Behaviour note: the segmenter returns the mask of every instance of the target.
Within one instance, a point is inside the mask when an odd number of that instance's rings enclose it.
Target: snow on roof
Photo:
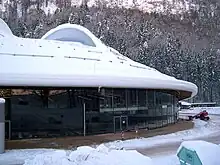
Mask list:
[[[82,44],[94,47],[106,47],[96,36],[87,29],[85,27],[75,24],[66,23],[58,26],[56,28],[52,29],[45,34],[42,38],[42,39],[53,40],[65,41],[78,42],[82,43]]]
[[[1,104],[5,103],[5,99],[1,98],[0,99],[0,104]]]
[[[14,37],[16,36],[0,38],[0,62],[1,60],[0,71],[1,78],[0,81],[0,86],[19,86],[38,87],[42,86],[65,87],[102,87],[125,88],[159,89],[170,90],[177,90],[181,99],[182,99],[194,96],[197,94],[197,86],[194,84],[189,82],[176,79],[147,66],[134,61],[122,55],[117,51],[105,45],[87,29],[79,25],[67,24],[63,24],[51,30],[42,37],[42,39],[33,39]],[[8,65],[9,61],[11,65]]]

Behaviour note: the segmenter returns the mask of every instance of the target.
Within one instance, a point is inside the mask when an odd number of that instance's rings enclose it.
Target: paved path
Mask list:
[[[136,150],[143,154],[147,156],[154,157],[160,155],[167,155],[176,154],[176,152],[181,143],[182,142],[173,142],[175,143],[170,143],[159,145],[149,148],[138,149]],[[200,138],[196,138],[192,140],[202,140],[213,143],[218,144],[220,144],[220,129],[219,132],[211,134],[207,136]],[[216,120],[220,122],[220,116],[214,116],[210,115],[210,118],[211,116],[212,120]]]
[[[174,142],[176,143],[172,143],[160,145],[150,148],[142,149],[137,149],[139,152],[147,156],[153,157],[155,156],[162,155],[175,154],[177,150],[181,143],[182,142]],[[203,140],[209,142],[215,143],[216,144],[220,144],[220,132],[218,133],[212,134],[207,137],[192,139],[195,140]]]

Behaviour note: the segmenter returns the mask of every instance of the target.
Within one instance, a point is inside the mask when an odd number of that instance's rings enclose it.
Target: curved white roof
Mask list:
[[[0,20],[0,37],[9,36],[7,35],[12,36],[13,35],[12,32],[6,23],[1,19]]]
[[[53,29],[47,32],[41,39],[54,40],[65,41],[74,42],[78,42],[88,46],[97,47],[101,48],[102,47],[106,47],[96,36],[87,29],[79,25],[67,23],[68,24],[64,24],[60,25]]]
[[[5,36],[0,38],[0,86],[17,87],[23,86],[32,87],[32,86],[39,87],[102,87],[125,88],[165,89],[178,91],[181,98],[191,97],[197,94],[197,86],[189,82],[178,80],[173,77],[168,76],[154,69],[134,61],[122,55],[112,48],[106,46],[88,30],[78,25],[64,24],[50,31],[41,38],[43,39],[26,39],[13,36]],[[66,40],[70,42],[56,41],[58,40]]]

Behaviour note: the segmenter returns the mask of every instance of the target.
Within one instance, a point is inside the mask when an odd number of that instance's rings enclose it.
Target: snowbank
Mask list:
[[[32,159],[37,155],[39,154],[43,154],[49,152],[56,151],[53,149],[24,149],[20,150],[7,150],[5,153],[1,154],[0,155],[0,165],[9,165],[14,164],[12,165],[16,164],[21,165],[19,164],[24,164],[24,161],[27,159]]]
[[[165,135],[161,135],[153,137],[147,138],[134,139],[123,141],[116,141],[105,144],[111,148],[122,148],[129,149],[146,148],[150,148],[158,145],[170,143],[181,142],[181,141],[194,139],[207,136],[213,133],[219,132],[220,127],[220,123],[215,121],[212,121],[206,122],[198,119],[193,121],[194,123],[194,128],[192,129],[181,131],[174,133]]]
[[[197,114],[204,110],[206,110],[209,114],[210,115],[220,115],[220,107],[196,107],[194,108],[189,110],[185,110],[179,111],[180,116],[182,114]]]
[[[141,154],[136,151],[114,150],[112,150],[108,148],[104,145],[102,144],[95,149],[87,146],[83,147],[78,147],[77,150],[73,151],[66,151],[62,150],[54,151],[49,152],[36,155],[34,158],[26,160],[24,165],[58,165],[56,164],[63,165],[86,165],[84,164],[91,165],[135,165],[144,165],[142,164],[148,165],[152,165],[152,160],[148,157],[145,156]]]
[[[182,142],[177,152],[178,153],[183,146],[186,148],[196,152],[202,163],[202,164],[207,165],[215,165],[220,164],[220,158],[219,160],[220,152],[220,147],[218,145],[204,141],[186,141]]]

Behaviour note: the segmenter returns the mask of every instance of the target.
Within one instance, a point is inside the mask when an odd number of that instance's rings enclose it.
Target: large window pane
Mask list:
[[[127,101],[128,107],[137,107],[138,106],[137,97],[138,97],[137,94],[137,90],[135,89],[128,89],[127,92],[127,97],[128,95],[127,99],[129,99]]]
[[[146,92],[146,90],[138,90],[138,106],[141,107],[146,107],[147,103]]]
[[[149,90],[148,93],[148,112],[149,116],[155,116],[155,99],[156,101],[155,96],[155,91],[151,90]]]
[[[106,108],[113,108],[113,89],[103,89],[105,88],[101,89],[100,105],[100,107],[101,109]]]
[[[137,125],[141,128],[155,128],[163,126],[170,123],[174,123],[177,119],[177,107],[176,109],[177,98],[169,92],[158,90],[136,89],[115,89],[107,88],[99,90],[96,88],[87,89],[83,88],[75,88],[73,89],[65,89],[61,90],[51,89],[24,90],[16,93],[12,98],[12,128],[13,132],[33,132],[33,136],[36,133],[49,132],[61,135],[68,134],[72,135],[77,134],[81,134],[83,130],[83,102],[86,102],[86,131],[88,134],[92,134],[108,132],[112,132],[114,129],[114,124],[113,119],[116,117],[124,116],[128,117],[129,128],[132,129]]]
[[[11,97],[11,109],[12,131],[12,138],[17,138],[20,131],[20,133],[22,138],[27,138],[35,136],[37,137],[52,136],[63,136],[67,134],[71,135],[75,135],[77,133],[82,132],[82,108],[80,100],[77,96],[73,96],[78,98],[78,102],[75,103],[75,107],[70,107],[70,102],[71,98],[67,90],[45,89],[40,89],[38,90],[22,90],[16,91],[16,94]]]
[[[113,107],[116,108],[126,108],[126,90],[124,89],[114,89],[113,94],[114,98],[113,103],[114,103]]]

